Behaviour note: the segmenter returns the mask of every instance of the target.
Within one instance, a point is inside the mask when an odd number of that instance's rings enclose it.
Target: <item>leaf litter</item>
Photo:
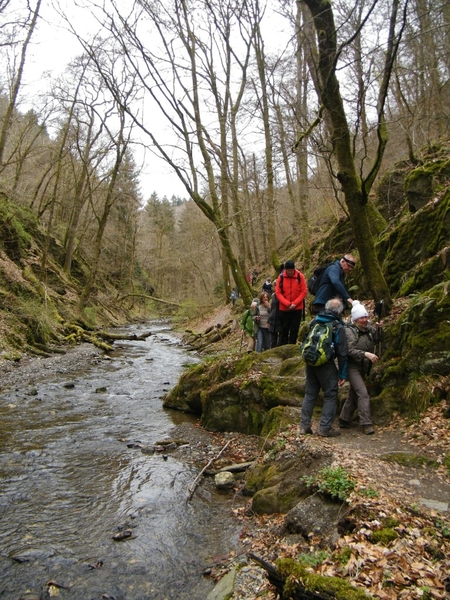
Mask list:
[[[450,420],[446,418],[448,407],[443,401],[428,409],[419,420],[411,422],[396,415],[387,427],[378,427],[375,436],[364,436],[359,429],[344,430],[340,437],[327,440],[313,436],[299,437],[297,424],[280,434],[284,451],[298,452],[303,443],[313,452],[331,454],[332,465],[343,467],[357,483],[342,512],[348,511],[352,522],[351,530],[342,534],[332,546],[327,546],[319,536],[311,535],[306,539],[286,534],[284,528],[285,515],[256,515],[251,512],[251,500],[244,506],[233,508],[233,512],[243,525],[241,540],[243,551],[215,574],[219,580],[243,554],[251,552],[272,563],[282,557],[298,559],[300,555],[317,556],[325,550],[326,558],[311,564],[310,569],[318,574],[344,578],[373,597],[383,599],[450,599],[450,523],[448,505],[450,498]],[[234,591],[229,600],[264,598],[273,600],[279,596],[260,567],[249,562],[245,567],[237,570]],[[264,452],[257,449],[255,436],[236,436],[229,450],[234,461],[264,458]],[[385,457],[390,453],[426,456],[430,460],[406,465],[395,462],[386,462]],[[230,434],[215,434],[218,445]],[[435,502],[438,510],[424,503],[425,498]],[[384,539],[382,533],[388,529],[392,536]],[[229,457],[225,455],[221,458],[225,463]]]

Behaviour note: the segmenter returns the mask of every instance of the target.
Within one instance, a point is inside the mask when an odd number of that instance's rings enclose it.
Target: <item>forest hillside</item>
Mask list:
[[[448,146],[443,145],[425,149],[418,164],[401,161],[386,172],[380,183],[375,205],[386,218],[386,226],[376,237],[376,250],[393,299],[391,309],[383,315],[383,338],[379,352],[383,359],[372,369],[369,379],[370,393],[374,401],[374,417],[380,422],[388,422],[394,412],[417,415],[436,402],[448,398],[450,369],[450,297],[449,293],[450,179]],[[208,323],[207,335],[199,335],[201,324],[186,334],[185,341],[201,352],[212,353],[216,348],[217,364],[208,364],[186,374],[178,387],[166,398],[166,405],[202,414],[202,422],[209,428],[222,430],[235,427],[244,432],[260,433],[270,408],[278,404],[300,405],[303,392],[298,382],[302,380],[304,365],[297,350],[288,347],[271,350],[268,360],[263,355],[243,356],[239,351],[242,345],[238,323],[245,304],[239,299],[230,318],[225,318],[217,328]],[[348,219],[343,219],[316,241],[312,250],[316,264],[324,264],[352,250],[357,258],[357,266],[351,273],[347,283],[353,297],[364,301],[374,319],[374,302],[368,289],[366,278],[359,261]],[[301,270],[302,248],[286,246],[283,250],[285,259],[293,258]],[[240,411],[238,423],[231,417],[235,403],[248,403],[248,411]],[[258,293],[268,271],[262,268],[260,278],[255,285],[254,294]],[[258,418],[253,412],[255,398]],[[305,330],[301,329],[299,336],[301,340]]]
[[[428,378],[448,378],[449,300],[448,292],[450,223],[449,211],[450,195],[450,145],[442,142],[425,148],[416,162],[403,160],[386,171],[380,182],[374,203],[386,225],[376,238],[377,253],[396,306],[391,332],[386,338],[385,353],[386,372],[381,383],[383,388],[390,388],[394,380],[405,386],[413,379],[419,385]],[[86,295],[93,266],[78,252],[72,258],[70,275],[64,267],[66,255],[62,239],[47,234],[32,211],[18,205],[4,193],[0,195],[0,302],[1,352],[3,358],[16,359],[24,352],[47,353],[60,344],[88,338],[91,332],[112,325],[167,312],[185,327],[188,313],[179,302],[159,299],[144,272],[136,270],[131,286],[115,279],[110,272],[96,274],[98,279]],[[311,252],[314,264],[321,264],[351,250],[358,256],[349,219],[343,216],[337,224],[330,223],[315,232]],[[348,283],[353,295],[363,300],[371,300],[364,272],[358,259],[358,265],[352,273]],[[293,258],[302,270],[302,246],[297,247],[291,238],[287,238],[278,251],[284,259]],[[259,276],[252,292],[256,294],[266,275],[272,274],[271,265],[261,262],[258,266]],[[237,312],[243,308],[241,299],[236,306]]]

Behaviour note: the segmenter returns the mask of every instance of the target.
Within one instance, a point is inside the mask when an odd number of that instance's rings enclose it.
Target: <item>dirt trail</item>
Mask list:
[[[334,454],[344,468],[349,468],[354,475],[369,488],[382,489],[390,496],[403,502],[407,501],[412,504],[421,504],[442,512],[448,512],[450,497],[450,480],[448,468],[443,465],[445,454],[449,453],[448,444],[448,433],[450,432],[448,423],[442,422],[442,435],[447,431],[447,439],[442,444],[438,440],[425,444],[407,428],[403,429],[402,424],[399,422],[387,428],[376,428],[376,434],[369,436],[363,435],[359,428],[341,431],[341,436],[327,442],[333,446]],[[442,413],[441,407],[433,407],[434,413]]]

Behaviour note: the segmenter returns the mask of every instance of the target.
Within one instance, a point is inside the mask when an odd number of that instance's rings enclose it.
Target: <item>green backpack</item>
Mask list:
[[[300,352],[304,359],[306,364],[310,366],[319,366],[329,361],[334,359],[335,355],[334,340],[337,327],[336,321],[329,321],[325,322],[316,320],[311,323],[310,328],[306,337],[300,347]]]

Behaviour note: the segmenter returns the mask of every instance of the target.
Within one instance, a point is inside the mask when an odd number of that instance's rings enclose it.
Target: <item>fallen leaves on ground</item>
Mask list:
[[[324,548],[323,540],[312,536],[306,540],[296,538],[295,542],[283,533],[284,515],[253,515],[250,510],[251,500],[246,507],[232,509],[234,513],[243,523],[241,542],[247,553],[251,551],[271,563],[280,557],[298,558],[300,554],[314,555],[326,550],[326,558],[311,569],[319,574],[346,578],[376,598],[384,600],[405,599],[450,599],[450,524],[448,512],[439,512],[418,504],[415,500],[417,492],[408,482],[409,471],[400,465],[383,461],[376,455],[376,446],[372,445],[372,451],[361,451],[354,448],[310,436],[300,441],[314,451],[332,453],[333,464],[343,466],[358,483],[347,503],[355,521],[353,531],[340,537],[333,548]],[[444,416],[446,404],[442,402],[428,410],[418,421],[410,422],[398,416],[384,429],[402,437],[405,442],[437,461],[432,475],[450,484],[448,461],[450,449],[450,421]],[[258,451],[257,438],[238,435],[231,451],[233,460],[246,460],[259,454],[263,458],[264,452]],[[372,540],[373,533],[380,530],[385,522],[391,522],[397,538],[383,544]],[[298,427],[294,426],[287,432],[281,433],[284,450],[298,451]],[[256,598],[255,592],[238,585],[231,599]],[[259,583],[258,597],[261,593],[269,600],[277,597],[269,582]]]

